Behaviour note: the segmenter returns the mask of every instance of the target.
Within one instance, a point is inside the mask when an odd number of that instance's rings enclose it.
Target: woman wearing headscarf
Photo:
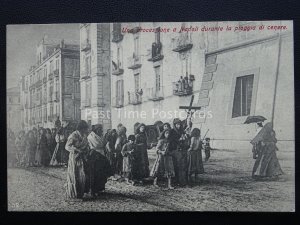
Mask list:
[[[173,160],[175,172],[175,182],[181,186],[183,186],[187,184],[187,157],[186,138],[187,138],[182,127],[182,123],[180,119],[176,118],[173,121],[173,128],[171,131],[171,142],[170,149],[172,149],[173,155]]]
[[[134,166],[135,166],[133,177],[134,179],[139,181],[141,184],[143,179],[149,177],[150,173],[149,166],[149,162],[147,149],[150,148],[147,143],[146,126],[143,122],[137,126],[136,131],[136,139],[135,137],[136,150],[134,154],[135,162],[136,162]]]
[[[21,131],[20,131],[16,139],[17,156],[17,165],[20,166],[24,165],[25,153],[26,142],[26,138],[25,131],[23,130]]]
[[[251,142],[253,146],[253,158],[256,159],[253,169],[252,174],[253,179],[270,178],[277,178],[278,176],[284,174],[279,163],[276,153],[278,149],[276,145],[277,141],[275,132],[273,129],[272,123],[267,123],[264,127],[261,121],[258,125],[256,135]]]
[[[123,165],[122,167],[123,159],[121,152],[124,145],[127,141],[126,131],[127,131],[126,127],[122,126],[119,126],[117,132],[118,134],[115,145],[115,153],[116,161],[115,170],[115,174],[120,176],[122,175],[122,171]]]
[[[62,127],[58,127],[58,129],[55,137],[56,145],[55,149],[52,156],[50,163],[50,165],[54,166],[57,165],[64,165],[67,161],[67,154],[68,154],[65,149],[66,139],[65,129]]]
[[[196,178],[198,174],[200,174],[204,173],[204,170],[202,158],[202,142],[200,137],[201,133],[200,129],[196,128],[194,128],[191,133],[191,142],[190,146],[188,150],[188,169],[187,167],[188,173],[188,181],[190,185],[192,181],[192,175],[196,176],[195,177],[194,181],[196,181]]]
[[[45,130],[44,128],[40,128],[39,131],[37,142],[37,149],[35,158],[35,162],[36,166],[47,166],[49,161],[50,155],[48,147],[48,143],[46,135]]]
[[[88,185],[92,196],[94,197],[98,195],[105,190],[105,186],[108,177],[112,175],[110,164],[106,157],[105,142],[103,135],[103,128],[101,124],[97,124],[92,126],[92,132],[87,137],[89,145],[90,151],[88,157],[88,174],[89,172],[88,181]]]
[[[82,119],[78,124],[76,130],[68,137],[67,142],[65,148],[69,153],[68,167],[67,174],[66,195],[68,199],[79,199],[83,198],[83,196],[87,188],[86,183],[86,175],[85,171],[86,163],[86,157],[89,150],[89,146],[87,138],[88,131],[89,127],[87,123]]]
[[[33,131],[31,130],[27,133],[26,137],[25,146],[25,164],[28,168],[28,166],[33,166],[34,164],[35,158],[35,154],[37,146],[36,139]]]
[[[158,187],[157,183],[157,179],[160,178],[167,178],[168,180],[168,189],[174,189],[172,186],[171,182],[171,178],[175,176],[174,167],[172,156],[172,153],[170,149],[170,129],[165,129],[160,137],[160,138],[156,147],[157,151],[157,157],[155,162],[151,171],[151,175],[154,179],[154,183],[152,184],[157,187]]]
[[[112,169],[112,173],[115,174],[116,161],[115,152],[115,145],[117,137],[117,133],[115,129],[112,129],[107,132],[105,136],[106,142],[106,146],[105,144],[106,150],[106,156],[108,159],[110,163]]]

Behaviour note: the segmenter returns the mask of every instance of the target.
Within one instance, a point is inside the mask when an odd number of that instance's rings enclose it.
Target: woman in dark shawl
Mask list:
[[[92,126],[92,131],[87,137],[90,149],[88,157],[88,186],[92,196],[94,197],[98,195],[105,190],[105,185],[107,181],[107,178],[114,174],[112,172],[109,161],[106,157],[105,142],[103,135],[103,128],[101,124]]]
[[[115,174],[116,161],[115,152],[115,145],[117,137],[117,133],[115,129],[112,129],[107,132],[105,136],[106,142],[106,156],[108,159],[110,163],[112,169],[112,173]]]
[[[39,131],[37,141],[37,148],[35,158],[35,165],[38,166],[47,166],[50,156],[48,149],[48,144],[46,135],[45,130],[44,128],[40,128]]]
[[[261,122],[259,123],[258,131],[256,137],[250,142],[253,146],[253,158],[256,159],[253,169],[252,174],[253,179],[259,179],[268,177],[271,178],[277,178],[278,176],[284,174],[282,170],[277,157],[276,152],[278,149],[276,145],[277,141],[275,136],[275,132],[271,123],[267,123],[264,127]]]
[[[123,168],[122,164],[123,162],[123,158],[121,152],[124,145],[126,144],[127,140],[126,131],[128,130],[122,125],[118,127],[117,135],[118,133],[117,139],[115,144],[116,160],[115,174],[121,176],[122,174],[122,168]]]
[[[134,168],[133,178],[141,183],[144,178],[148,178],[150,174],[149,166],[149,162],[147,149],[150,148],[147,143],[147,137],[145,129],[146,129],[146,125],[142,123],[137,126],[136,131],[136,139],[135,137],[136,150],[134,153],[135,162],[134,164],[135,170]]]
[[[26,139],[25,131],[23,130],[21,131],[20,131],[16,139],[17,156],[17,165],[19,166],[23,166],[24,164],[25,155]]]
[[[37,144],[35,136],[33,131],[31,130],[27,133],[26,137],[25,146],[25,161],[26,167],[35,165],[34,164],[35,158],[35,154],[37,146]]]
[[[83,119],[78,124],[76,129],[68,138],[65,148],[69,153],[68,167],[67,174],[66,195],[68,199],[81,199],[86,191],[87,190],[85,169],[86,165],[86,158],[89,151],[89,145],[87,139],[88,130],[89,126]]]
[[[173,160],[175,172],[175,182],[181,186],[187,185],[187,137],[182,127],[182,123],[180,119],[176,118],[173,121],[173,128],[171,131],[171,140],[170,149],[172,149],[173,155]]]

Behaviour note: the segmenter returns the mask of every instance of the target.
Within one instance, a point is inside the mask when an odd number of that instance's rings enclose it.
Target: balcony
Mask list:
[[[136,69],[141,67],[141,57],[138,55],[137,55],[134,53],[132,57],[128,57],[128,69]]]
[[[84,75],[80,78],[83,80],[85,80],[91,78],[90,73],[81,73]]]
[[[116,96],[118,97],[114,97],[112,101],[112,106],[115,108],[122,108],[124,105],[124,99],[123,95],[122,97],[120,96]]]
[[[123,40],[123,34],[121,32],[121,26],[120,29],[116,30],[113,30],[112,35],[112,42],[117,43]]]
[[[112,62],[113,66],[112,70],[112,74],[118,76],[123,74],[124,73],[124,69],[121,68],[121,64],[120,62],[116,63],[113,61]]]
[[[55,69],[53,72],[54,76],[57,77],[59,76],[59,69]]]
[[[84,107],[91,107],[91,99],[89,98],[90,99],[86,99],[84,102]]]
[[[173,51],[176,52],[182,52],[190,50],[193,46],[193,45],[187,35],[183,34],[185,35],[181,35],[177,38],[173,40]]]
[[[148,61],[150,61],[155,62],[163,59],[165,57],[162,54],[162,46],[161,42],[156,42],[152,43],[152,48],[148,50],[150,57],[149,56]]]
[[[59,93],[57,90],[54,94],[53,99],[54,102],[58,102],[59,100]]]
[[[147,94],[148,100],[155,101],[159,101],[164,99],[164,96],[163,87],[157,87],[153,88],[148,88],[147,90]]]
[[[142,102],[142,92],[137,92],[137,91],[135,92],[128,92],[128,100],[129,104],[136,105],[141,104]]]
[[[47,81],[47,77],[44,77],[43,79],[43,83],[46,83]]]
[[[40,87],[42,85],[43,81],[42,80],[38,80],[36,83],[36,87]]]
[[[85,40],[82,44],[81,42],[81,51],[89,51],[91,49],[91,45],[89,40]]]
[[[52,80],[54,75],[53,72],[50,72],[48,76],[48,79],[51,80]]]
[[[190,95],[193,93],[193,87],[192,83],[187,81],[184,79],[180,80],[176,82],[173,82],[173,95],[181,96],[185,96]]]

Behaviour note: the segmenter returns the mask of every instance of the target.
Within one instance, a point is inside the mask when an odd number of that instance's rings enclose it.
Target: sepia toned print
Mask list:
[[[7,99],[8,211],[295,211],[295,144],[293,26],[293,21],[222,21],[216,22],[204,22],[102,23],[27,25],[7,25]]]

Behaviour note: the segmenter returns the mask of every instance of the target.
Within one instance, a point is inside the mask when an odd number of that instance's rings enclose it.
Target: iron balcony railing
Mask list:
[[[148,100],[155,101],[159,101],[163,99],[164,99],[164,89],[161,85],[161,87],[147,88],[147,96]]]
[[[134,105],[141,104],[142,102],[142,94],[138,93],[140,92],[134,91],[136,92],[128,92],[128,103]]]

